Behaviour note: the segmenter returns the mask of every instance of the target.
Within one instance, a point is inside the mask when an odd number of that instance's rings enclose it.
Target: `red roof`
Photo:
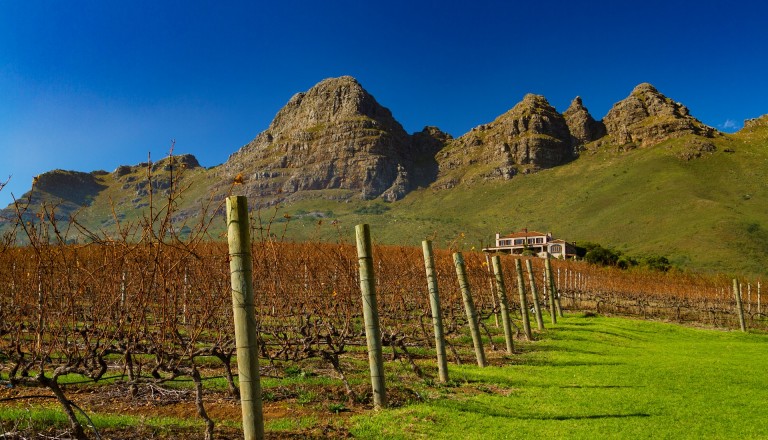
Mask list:
[[[518,238],[533,237],[540,236],[545,237],[548,235],[545,233],[543,233],[535,231],[518,231],[520,232],[516,232],[500,237],[501,238]]]

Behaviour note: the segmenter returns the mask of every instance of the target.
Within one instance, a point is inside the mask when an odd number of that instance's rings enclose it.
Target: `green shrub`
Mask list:
[[[671,264],[667,257],[654,255],[655,256],[645,257],[644,264],[650,269],[665,272],[669,271],[672,265]]]
[[[587,251],[584,257],[585,261],[590,262],[588,263],[604,266],[617,266],[621,254],[617,252],[599,245],[594,245],[591,249]]]
[[[371,205],[365,206],[358,208],[353,211],[355,214],[364,215],[379,215],[384,213],[390,210],[390,207],[380,204],[373,204]]]

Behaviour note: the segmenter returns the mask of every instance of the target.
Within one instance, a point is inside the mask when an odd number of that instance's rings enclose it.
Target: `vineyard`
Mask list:
[[[179,238],[172,223],[172,197],[163,208],[147,214],[142,223],[118,226],[118,234],[100,234],[82,230],[75,220],[62,225],[50,206],[37,214],[37,222],[18,221],[14,233],[6,235],[0,245],[0,382],[7,391],[1,396],[6,404],[44,394],[56,400],[69,419],[69,435],[79,438],[100,437],[85,408],[78,404],[78,389],[86,386],[123,403],[129,413],[133,405],[146,405],[150,395],[158,406],[169,396],[193,401],[207,438],[212,438],[217,420],[207,412],[212,395],[237,402],[238,392],[228,246],[207,233],[210,222],[222,215],[221,205],[205,212],[189,236]],[[338,394],[338,407],[372,407],[371,387],[358,379],[368,368],[357,256],[352,225],[327,224],[339,231],[336,243],[287,243],[271,230],[273,224],[254,211],[251,220],[254,291],[262,376],[278,378],[300,373],[321,374]],[[731,278],[672,271],[668,273],[595,267],[579,261],[552,260],[551,283],[565,313],[579,311],[623,315],[724,328],[739,327]],[[434,360],[435,343],[422,247],[417,242],[410,246],[376,246],[373,230],[375,284],[382,341],[388,361],[398,361],[405,367],[386,375],[394,383],[390,405],[400,405],[409,400],[408,381],[413,378],[434,383],[438,368]],[[452,254],[460,249],[435,249],[434,258],[449,363],[473,363],[473,348]],[[502,304],[489,257],[469,250],[463,256],[482,338],[487,352],[503,353],[500,324]],[[525,338],[520,319],[532,310],[521,310],[514,258],[502,255],[501,266],[516,340]],[[545,312],[552,303],[545,279],[545,260],[532,258],[524,279],[528,305],[533,305],[532,286],[539,290],[538,304]],[[748,327],[767,328],[759,282],[740,284]],[[280,386],[263,386],[268,405],[297,397]],[[209,385],[213,378],[225,381],[227,391],[212,391]],[[87,243],[72,243],[71,234],[87,234]],[[491,362],[502,363],[508,358],[496,355]],[[190,384],[179,392],[178,382]],[[237,436],[237,427],[231,428],[230,435]],[[3,424],[3,429],[23,429]]]

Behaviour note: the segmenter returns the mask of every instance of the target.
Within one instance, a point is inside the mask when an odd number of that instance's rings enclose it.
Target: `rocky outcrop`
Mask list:
[[[744,121],[744,125],[742,129],[746,131],[750,131],[761,128],[768,128],[768,114],[757,117],[759,118],[748,119]]]
[[[13,204],[0,211],[0,232],[6,226],[14,224],[20,214],[22,221],[36,221],[42,207],[46,205],[46,212],[60,222],[67,222],[73,214],[91,205],[107,187],[103,182],[104,176],[110,174],[104,171],[85,172],[71,171],[57,169],[39,175],[33,178],[31,190],[23,194],[19,200],[22,207],[27,206],[17,211]]]
[[[575,147],[594,141],[601,138],[606,135],[606,129],[603,123],[595,120],[584,106],[581,97],[577,96],[571,103],[569,107],[563,114],[565,120],[570,132],[572,144]]]
[[[412,148],[414,157],[418,158],[414,163],[414,167],[411,171],[410,180],[412,186],[419,187],[425,187],[431,185],[437,178],[439,170],[439,166],[435,155],[453,139],[452,136],[433,126],[427,126],[422,131],[414,133],[411,137]]]
[[[146,172],[147,167],[151,166],[151,172],[178,170],[183,169],[191,169],[200,168],[200,164],[194,155],[188,154],[181,154],[183,155],[165,157],[156,162],[151,163],[146,162],[131,166],[125,165],[118,166],[112,173],[116,179],[127,175],[135,173],[139,171]]]
[[[683,160],[688,161],[699,158],[706,155],[710,155],[717,151],[716,145],[710,141],[694,138],[685,144],[682,149],[678,152],[677,157]]]
[[[473,128],[470,132],[453,141],[437,155],[441,177],[437,187],[444,188],[451,187],[461,181],[509,179],[519,172],[530,172],[559,165],[573,159],[571,135],[565,118],[552,107],[543,96],[529,94],[510,110],[490,123]]]
[[[353,78],[349,76],[324,80],[305,93],[296,94],[277,114],[267,130],[261,133],[250,143],[231,156],[224,166],[230,176],[241,174],[244,178],[244,184],[263,196],[281,197],[300,191],[335,189],[348,190],[367,199],[378,197],[386,193],[386,200],[397,200],[426,177],[419,169],[440,147],[440,134],[429,130],[414,138],[407,134],[388,109],[383,107]]]
[[[38,192],[42,192],[54,198],[58,202],[69,202],[78,205],[85,205],[97,195],[105,187],[99,180],[98,176],[102,174],[100,171],[89,173],[74,171],[54,170],[42,174],[34,178],[33,187]]]
[[[656,144],[670,138],[691,134],[706,137],[712,137],[717,133],[715,129],[705,125],[690,115],[688,108],[666,97],[650,84],[642,83],[636,87],[628,97],[614,105],[604,118],[603,122],[610,137],[610,143],[620,146],[628,144],[644,147]]]

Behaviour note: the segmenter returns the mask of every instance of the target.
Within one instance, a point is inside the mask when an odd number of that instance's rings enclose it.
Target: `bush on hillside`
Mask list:
[[[577,256],[592,264],[603,266],[611,266],[626,269],[637,266],[642,266],[648,269],[658,271],[665,272],[669,271],[672,265],[666,256],[653,255],[640,259],[624,254],[620,251],[604,247],[598,243],[586,242],[577,247]]]
[[[607,248],[604,248],[599,245],[594,246],[585,253],[584,259],[589,263],[604,266],[616,266],[620,257],[620,253]]]
[[[644,264],[650,269],[655,270],[663,272],[667,272],[671,268],[671,264],[667,257],[655,255],[644,258]]]

